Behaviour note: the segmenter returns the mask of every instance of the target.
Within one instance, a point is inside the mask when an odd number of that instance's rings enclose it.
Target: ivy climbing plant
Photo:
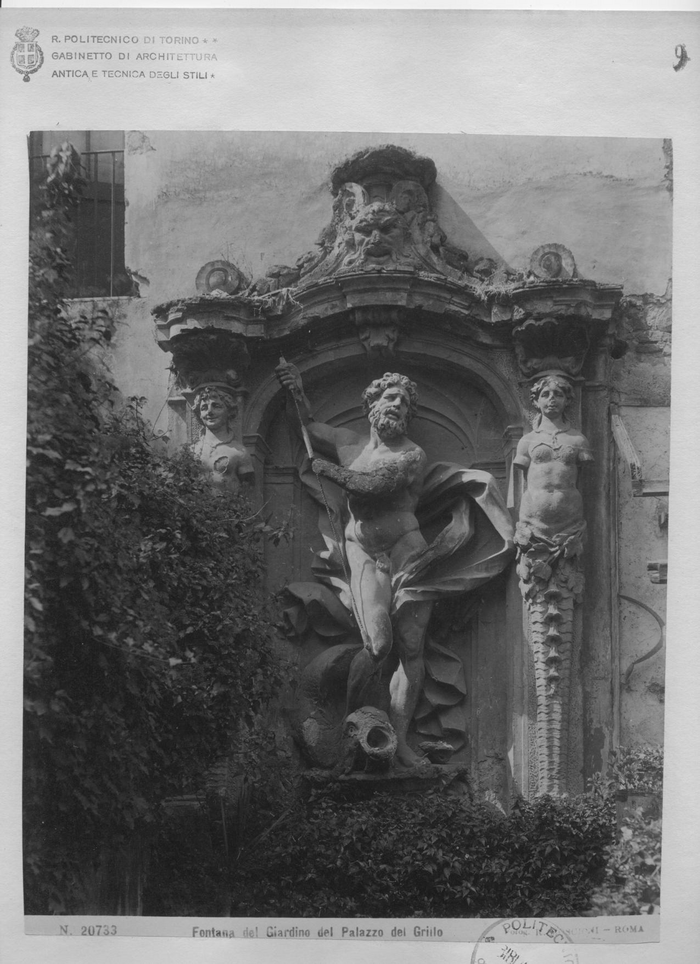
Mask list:
[[[105,851],[118,853],[134,836],[158,825],[165,799],[201,790],[208,767],[233,749],[240,726],[253,720],[280,684],[281,670],[274,653],[270,603],[262,594],[261,540],[271,533],[243,498],[216,498],[188,453],[169,459],[153,449],[140,414],[141,399],[122,399],[102,361],[113,333],[113,322],[105,310],[77,316],[65,303],[72,268],[66,253],[81,184],[77,159],[65,150],[60,163],[56,160],[34,214],[30,245],[24,768],[25,909],[27,913],[74,913],[83,910],[91,871],[103,861]]]

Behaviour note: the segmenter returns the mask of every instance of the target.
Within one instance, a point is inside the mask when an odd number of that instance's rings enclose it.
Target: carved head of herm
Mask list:
[[[187,393],[188,398],[196,418],[204,427],[213,430],[224,428],[235,419],[238,411],[238,405],[236,397],[230,386],[222,382],[207,382],[199,385],[193,390]]]

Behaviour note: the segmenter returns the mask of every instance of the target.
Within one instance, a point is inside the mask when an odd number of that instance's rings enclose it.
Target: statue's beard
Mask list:
[[[370,423],[377,433],[381,440],[389,440],[399,438],[406,434],[409,421],[405,418],[394,418],[383,414],[379,412],[370,413]]]

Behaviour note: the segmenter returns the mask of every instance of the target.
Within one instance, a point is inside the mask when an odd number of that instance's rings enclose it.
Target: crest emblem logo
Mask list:
[[[29,82],[30,75],[38,71],[44,63],[44,54],[39,44],[35,42],[40,30],[28,27],[22,27],[16,31],[15,35],[19,42],[15,44],[11,53],[11,62],[14,69],[23,75],[23,81]]]

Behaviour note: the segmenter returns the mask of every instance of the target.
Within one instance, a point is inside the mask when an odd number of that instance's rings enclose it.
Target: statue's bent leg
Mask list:
[[[423,686],[425,674],[423,652],[425,636],[432,609],[432,602],[410,602],[404,604],[397,614],[395,621],[395,634],[400,664],[392,678],[390,686],[391,698],[391,709],[390,718],[396,732],[398,741],[397,760],[406,766],[415,765],[420,758],[407,744],[407,732],[414,714]]]
[[[391,593],[391,574],[383,567],[378,568],[375,561],[358,543],[347,540],[346,551],[350,569],[353,599],[365,646],[351,664],[348,679],[346,715],[365,705],[364,695],[367,685],[380,670],[383,662],[392,648],[392,629],[390,615]]]

